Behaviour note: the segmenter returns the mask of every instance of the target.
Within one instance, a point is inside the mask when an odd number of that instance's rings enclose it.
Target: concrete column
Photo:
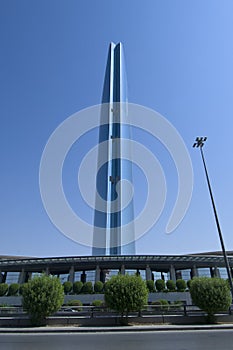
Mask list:
[[[103,283],[105,283],[106,275],[106,270],[102,269],[100,269],[100,281]]]
[[[26,275],[25,271],[26,270],[22,269],[19,276],[18,283],[21,284],[25,283]]]
[[[98,265],[96,266],[95,275],[95,282],[101,281],[100,280],[100,273],[101,271]]]
[[[170,272],[170,279],[175,282],[176,282],[176,273],[175,269],[173,265],[171,265],[169,270]]]
[[[74,283],[75,273],[74,266],[71,266],[70,270],[69,271],[68,281],[72,283]]]
[[[83,273],[81,275],[81,282],[85,283],[86,281],[86,274],[84,270]]]
[[[198,271],[198,270],[195,265],[194,265],[191,270],[191,278],[198,277],[199,276]]]
[[[0,269],[0,283],[2,283],[3,277],[2,271]]]
[[[220,278],[221,276],[220,277],[220,272],[217,266],[216,265],[213,269],[213,277],[217,277]]]
[[[46,267],[45,272],[46,275],[48,276],[50,274],[49,269],[49,267]]]
[[[125,267],[126,266],[122,265],[120,271],[121,274],[124,275],[125,275]]]
[[[146,267],[146,280],[151,280],[152,278],[152,274],[151,269],[148,264]]]

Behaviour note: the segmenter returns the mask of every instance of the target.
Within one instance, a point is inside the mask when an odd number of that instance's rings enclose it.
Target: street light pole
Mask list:
[[[232,301],[233,299],[233,289],[232,276],[231,272],[228,258],[226,252],[223,238],[219,221],[216,208],[212,191],[208,173],[204,156],[203,149],[204,143],[207,139],[207,137],[197,137],[195,142],[192,147],[195,147],[200,148],[201,155],[204,167],[206,177],[210,196],[213,208],[216,223],[220,241],[223,254],[226,268],[230,286],[230,288],[232,296]]]

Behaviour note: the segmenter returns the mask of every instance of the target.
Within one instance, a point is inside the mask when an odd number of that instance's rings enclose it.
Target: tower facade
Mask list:
[[[127,123],[127,85],[123,47],[121,43],[115,44],[111,43],[109,49],[103,89],[100,123],[99,134],[99,145],[105,145],[105,147],[99,149],[98,160],[98,164],[102,164],[97,173],[96,182],[96,187],[98,194],[96,197],[96,203],[94,215],[94,226],[92,255],[114,255],[135,254],[134,230],[133,223],[127,231],[123,227],[133,220],[134,215],[133,204],[133,200],[123,209],[122,202],[124,191],[123,180],[127,180],[132,184],[132,163],[128,160],[124,160],[122,156],[122,147],[128,147],[121,139],[130,139],[130,127]],[[128,244],[123,245],[125,236],[126,234]],[[101,159],[105,158],[104,165]],[[100,211],[100,200],[102,204]]]

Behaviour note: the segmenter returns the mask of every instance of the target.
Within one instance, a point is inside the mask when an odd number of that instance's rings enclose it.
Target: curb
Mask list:
[[[162,325],[154,326],[156,325],[148,326],[127,326],[105,327],[41,327],[19,328],[0,328],[0,334],[29,333],[27,334],[34,333],[91,333],[114,332],[143,332],[160,331],[158,332],[165,331],[192,331],[199,330],[197,331],[214,330],[229,330],[233,329],[233,324],[219,324],[214,325],[187,325],[189,326],[183,325]]]

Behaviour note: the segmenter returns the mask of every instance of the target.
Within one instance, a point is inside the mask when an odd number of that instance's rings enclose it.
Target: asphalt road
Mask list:
[[[62,334],[58,333],[46,334],[0,334],[0,350],[67,350],[65,349],[74,350],[80,349],[91,350],[117,350],[121,349],[128,350],[204,350],[217,350],[221,349],[228,350],[233,350],[232,342],[233,330],[203,330],[199,331],[195,330],[193,331],[165,331],[143,332],[92,333],[66,333]]]

